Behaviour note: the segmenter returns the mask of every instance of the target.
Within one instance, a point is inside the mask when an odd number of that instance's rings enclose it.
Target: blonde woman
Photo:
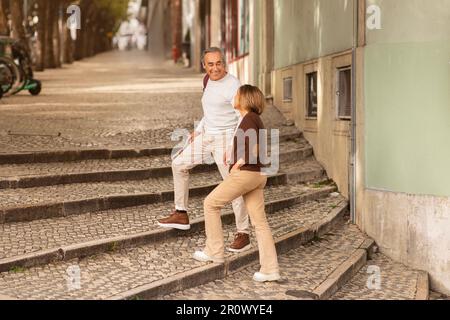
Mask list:
[[[265,98],[263,94],[257,87],[246,85],[239,88],[234,105],[241,115],[240,123],[233,139],[232,157],[225,159],[230,165],[230,174],[205,200],[204,205],[206,240],[206,248],[202,251],[196,251],[193,258],[199,261],[220,263],[224,262],[224,241],[221,220],[221,209],[228,203],[242,196],[249,213],[250,219],[255,230],[259,251],[261,270],[254,274],[253,280],[258,282],[275,281],[280,279],[279,268],[274,240],[266,217],[264,199],[264,188],[267,182],[267,176],[262,174],[262,167],[259,150],[266,141],[260,141],[260,131],[265,129],[260,116],[265,108]]]

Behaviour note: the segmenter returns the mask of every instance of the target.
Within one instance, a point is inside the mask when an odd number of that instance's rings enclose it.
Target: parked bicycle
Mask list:
[[[32,68],[32,63],[30,55],[21,42],[8,37],[0,37],[0,99],[4,96],[12,95],[24,90],[28,90],[31,95],[39,95],[43,86],[40,81],[35,79]]]

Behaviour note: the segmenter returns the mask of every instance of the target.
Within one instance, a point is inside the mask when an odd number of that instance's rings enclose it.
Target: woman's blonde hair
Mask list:
[[[264,95],[258,87],[249,85],[243,85],[238,89],[239,96],[239,100],[238,102],[242,109],[249,111],[252,111],[260,115],[264,112],[266,106],[265,99]]]

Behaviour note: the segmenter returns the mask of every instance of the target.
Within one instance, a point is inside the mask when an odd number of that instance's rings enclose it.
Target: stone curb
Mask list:
[[[341,264],[331,273],[327,277],[322,283],[311,292],[298,290],[290,290],[285,293],[289,295],[300,298],[305,298],[313,300],[327,300],[331,297],[344,285],[358,273],[361,268],[365,265],[368,259],[369,252],[373,252],[373,250],[375,243],[372,239],[366,238],[365,240],[355,252]],[[337,217],[333,218],[331,215],[325,219],[329,222],[322,225],[318,226],[317,236],[320,237],[332,230],[334,225],[338,224],[339,218]]]
[[[366,250],[359,248],[335,270],[329,275],[326,280],[319,285],[312,293],[317,297],[318,300],[327,300],[335,293],[354,276],[358,273],[361,268],[366,264],[367,260],[367,254]]]
[[[367,238],[360,247],[362,249],[366,250],[367,254],[367,260],[372,260],[374,253],[375,255],[376,244],[374,240],[370,238]]]
[[[93,150],[85,149],[76,150],[54,151],[49,151],[22,153],[0,154],[0,164],[14,164],[37,163],[62,162],[101,159],[114,159],[127,157],[129,158],[149,156],[167,155],[172,153],[172,148],[164,147],[159,148],[141,149],[91,149]]]
[[[67,261],[76,258],[91,256],[100,253],[107,252],[111,252],[129,247],[161,242],[177,236],[200,231],[204,229],[204,218],[198,218],[192,221],[191,230],[187,232],[171,229],[159,229],[131,235],[120,236],[64,246],[60,248],[49,249],[10,258],[0,259],[0,272],[7,272],[15,267],[27,268],[60,261]],[[308,201],[322,198],[336,190],[333,186],[313,193],[283,199],[267,203],[266,210],[268,214],[272,214],[283,209]],[[230,211],[222,215],[224,224],[230,224],[234,222],[234,214]]]
[[[121,170],[103,171],[79,173],[73,173],[57,175],[30,176],[22,177],[13,177],[6,179],[0,181],[0,189],[7,189],[28,188],[49,186],[80,183],[103,182],[113,182],[129,180],[144,180],[152,178],[157,178],[171,176],[173,171],[170,165],[163,167],[156,167],[148,169],[137,169]],[[302,160],[306,159],[312,155],[312,147],[304,148],[280,153],[280,162],[286,163],[286,162]],[[195,173],[200,173],[209,172],[215,169],[215,165],[199,165],[190,172]],[[313,177],[317,175],[316,172],[306,172],[302,175],[308,174]]]
[[[168,278],[163,280],[135,288],[111,297],[108,299],[113,300],[140,299],[153,299],[160,296],[202,285],[211,281],[225,278],[230,273],[247,266],[256,262],[258,258],[258,250],[255,248],[247,252],[239,254],[222,264],[212,264],[191,270]],[[302,228],[276,239],[276,243],[278,254],[282,254],[301,245],[309,242],[315,238],[317,225],[310,228]],[[334,209],[326,219],[318,225],[324,225],[336,220],[341,219],[348,210],[348,205],[345,203]],[[334,218],[330,217],[334,214]]]
[[[419,271],[416,287],[415,301],[416,300],[429,300],[429,295],[430,291],[429,284],[429,275],[427,272],[423,271]]]
[[[37,163],[60,162],[64,162],[85,160],[104,159],[132,158],[148,156],[170,155],[174,147],[165,147],[152,148],[144,149],[134,148],[122,149],[84,149],[55,151],[47,151],[7,153],[0,153],[0,164],[14,164]],[[279,141],[282,142],[304,137],[301,132],[281,135]]]

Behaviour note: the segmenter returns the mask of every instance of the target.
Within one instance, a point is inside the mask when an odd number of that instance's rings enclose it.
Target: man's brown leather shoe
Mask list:
[[[165,228],[172,228],[182,230],[189,230],[190,228],[190,224],[188,214],[185,212],[180,212],[175,210],[169,217],[162,219],[158,220],[158,225]]]
[[[246,251],[250,249],[251,247],[250,239],[249,234],[243,233],[237,233],[233,242],[228,249],[228,251],[238,253]]]

